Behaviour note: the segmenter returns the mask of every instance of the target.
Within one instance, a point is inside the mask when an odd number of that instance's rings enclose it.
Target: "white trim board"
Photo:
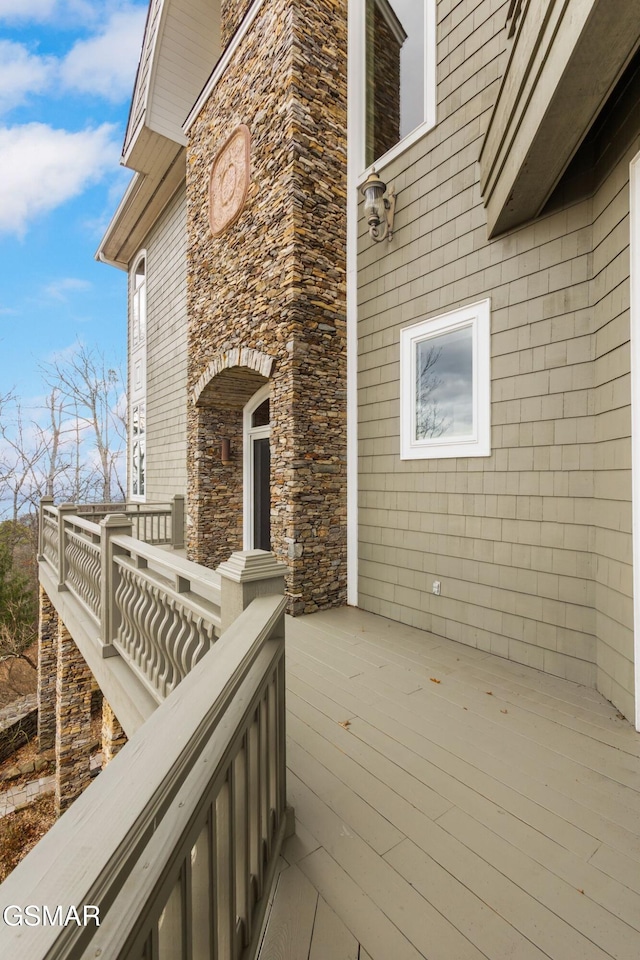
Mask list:
[[[635,705],[635,727],[640,733],[640,381],[640,152],[632,161],[630,167],[630,341],[631,367],[631,431],[632,461],[632,532],[634,627],[634,683]]]
[[[259,428],[251,426],[251,419],[254,412],[263,402],[271,397],[271,383],[267,383],[258,389],[246,403],[243,410],[243,550],[249,550],[254,548],[254,512],[253,495],[254,489],[253,466],[253,447],[251,442],[253,438],[271,438],[271,428],[270,424]]]
[[[365,86],[365,70],[364,59],[355,55],[361,44],[361,22],[362,0],[348,0],[348,78],[347,105],[348,109],[347,132],[347,249],[346,253],[347,281],[346,301],[347,317],[347,603],[354,606],[358,605],[358,384],[357,380],[358,364],[358,288],[357,265],[358,229],[358,176],[360,168],[361,145],[364,141],[364,113],[361,107],[360,95]]]

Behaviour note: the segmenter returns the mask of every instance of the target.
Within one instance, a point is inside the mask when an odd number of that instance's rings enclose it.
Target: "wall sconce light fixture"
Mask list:
[[[231,463],[230,445],[230,438],[222,438],[221,443],[221,463],[226,466]]]
[[[393,233],[393,227],[396,197],[395,191],[391,188],[386,197],[387,186],[380,178],[373,167],[371,172],[362,186],[361,191],[365,198],[364,211],[368,222],[370,235],[374,241],[378,242],[386,239],[391,240]]]

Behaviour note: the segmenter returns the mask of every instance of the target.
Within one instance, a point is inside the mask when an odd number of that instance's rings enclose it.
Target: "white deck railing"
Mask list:
[[[135,519],[145,514],[111,513],[97,523],[87,516],[100,517],[106,507],[100,504],[97,509],[68,504],[55,507],[46,501],[40,508],[40,560],[57,578],[57,588],[70,594],[81,609],[85,622],[93,623],[103,657],[122,656],[156,701],[161,702],[208,651],[220,632],[220,579],[217,574],[157,545],[144,542],[131,535],[136,528]],[[158,520],[159,513],[144,519]]]
[[[32,960],[102,957],[106,960],[201,960],[244,960],[256,954],[264,909],[283,836],[291,825],[285,802],[284,598],[270,596],[256,598],[175,690],[163,702],[116,757],[2,885],[2,901],[12,923],[32,903],[52,912],[60,905],[64,916],[72,905],[82,918],[85,904],[98,909],[101,925],[31,926],[0,924],[0,956]]]
[[[79,517],[97,522],[109,514],[125,514],[132,522],[132,532],[135,538],[155,545],[170,545],[176,549],[182,549],[184,545],[184,526],[185,520],[184,497],[176,494],[168,504],[127,502],[77,504],[63,504],[64,508],[74,508],[68,511]],[[41,501],[40,516],[40,530],[45,534],[51,523],[51,517],[57,515],[59,508],[54,507],[52,498],[46,497]]]

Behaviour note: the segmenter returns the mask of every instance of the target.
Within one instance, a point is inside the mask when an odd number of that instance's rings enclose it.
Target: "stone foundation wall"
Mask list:
[[[102,726],[101,730],[102,740],[102,766],[103,770],[107,765],[123,747],[127,741],[127,737],[121,725],[107,700],[103,698],[102,703]]]
[[[58,633],[56,685],[56,735],[55,742],[56,764],[56,792],[55,796],[56,812],[59,816],[90,783],[91,703],[94,678],[64,623],[60,619]]]
[[[242,546],[242,409],[231,378],[219,374],[202,390],[202,377],[220,352],[251,349],[271,358],[271,531],[273,552],[291,568],[287,584],[291,612],[298,613],[345,602],[346,592],[346,0],[267,0],[191,131],[187,165],[189,362],[188,393],[200,390],[188,413],[188,471],[189,555],[213,567]],[[208,221],[208,186],[212,161],[238,124],[247,124],[251,134],[251,180],[242,214],[220,237],[212,238]],[[220,465],[219,444],[223,428],[235,451],[232,468]],[[238,365],[250,396],[266,381]]]
[[[37,699],[35,695],[27,695],[15,700],[0,711],[0,763],[32,739],[37,734],[38,718]]]
[[[45,590],[40,585],[39,590],[39,627],[37,700],[38,712],[38,735],[39,749],[42,751],[53,748],[55,741],[56,715],[56,685],[58,626],[58,615]]]

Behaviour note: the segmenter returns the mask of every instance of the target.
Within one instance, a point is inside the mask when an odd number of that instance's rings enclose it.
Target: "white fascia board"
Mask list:
[[[136,173],[131,180],[106,230],[95,255],[96,260],[127,270],[127,265],[113,259],[106,255],[105,251],[113,237],[116,230],[122,223],[130,212],[136,198],[142,187],[145,178],[144,174]]]

